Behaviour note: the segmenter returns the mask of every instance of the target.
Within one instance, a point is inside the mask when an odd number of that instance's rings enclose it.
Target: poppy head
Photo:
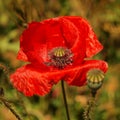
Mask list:
[[[26,62],[26,61],[30,63],[22,67],[17,69],[10,77],[12,79],[10,79],[13,84],[17,89],[25,94],[25,95],[30,96],[35,95],[33,94],[40,95],[45,95],[51,90],[52,86],[62,80],[66,81],[69,85],[81,86],[86,84],[86,75],[87,71],[93,68],[96,68],[101,70],[105,73],[107,70],[107,63],[101,60],[84,60],[93,56],[103,49],[103,47],[97,38],[91,27],[88,22],[84,19],[80,17],[74,16],[65,16],[61,17],[53,18],[39,22],[33,22],[28,24],[28,28],[24,30],[20,38],[20,50],[19,50],[17,58]]]

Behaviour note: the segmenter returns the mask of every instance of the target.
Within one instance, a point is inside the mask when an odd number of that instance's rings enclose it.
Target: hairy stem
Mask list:
[[[64,102],[66,111],[67,119],[68,120],[70,120],[70,117],[68,107],[66,96],[64,84],[64,81],[62,79],[61,84],[62,90]]]
[[[0,101],[9,109],[18,120],[23,120],[21,118],[12,107],[7,100],[1,97],[0,96]]]
[[[94,109],[96,105],[95,100],[96,92],[98,91],[92,90],[91,93],[92,93],[92,97],[91,98],[88,102],[88,104],[85,110],[83,115],[84,119],[85,120],[93,120],[92,117],[93,119]]]

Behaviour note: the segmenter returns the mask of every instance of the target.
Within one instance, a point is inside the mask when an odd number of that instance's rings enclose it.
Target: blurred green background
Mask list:
[[[95,109],[94,120],[120,120],[120,62],[119,64],[120,58],[120,0],[0,0],[0,88],[3,88],[5,93],[4,97],[11,102],[11,104],[20,116],[25,120],[65,120],[66,118],[63,99],[61,89],[60,83],[53,87],[52,91],[47,95],[43,97],[34,96],[32,97],[26,97],[15,90],[9,81],[9,74],[16,70],[16,68],[20,67],[23,63],[16,59],[17,52],[19,48],[19,37],[28,22],[35,21],[40,21],[49,18],[66,15],[72,15],[81,16],[89,21],[91,25],[98,37],[100,41],[104,46],[104,48],[99,54],[94,57],[96,59],[102,59],[108,62],[109,66],[109,69],[105,77],[104,83],[102,87],[98,92],[97,97],[97,106]],[[82,115],[85,107],[90,96],[90,91],[87,86],[81,87],[72,87],[65,85],[65,86],[67,92],[67,96],[71,120],[83,120]],[[9,110],[0,101],[0,120],[17,120]]]

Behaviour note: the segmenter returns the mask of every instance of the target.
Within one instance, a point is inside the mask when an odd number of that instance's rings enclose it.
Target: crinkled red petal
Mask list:
[[[45,20],[42,22],[45,29],[44,33],[45,31],[45,38],[46,36],[45,40],[46,38],[47,49],[50,50],[56,47],[61,47],[59,46],[63,47],[61,46],[65,47],[65,42],[63,36],[61,32],[61,28],[59,16],[58,18],[54,18],[46,20]]]
[[[51,71],[45,70],[38,66],[34,66],[30,64],[22,67],[16,70],[16,72],[10,76],[10,79],[14,86],[16,88],[21,92],[23,92],[26,96],[39,95],[46,95],[51,89],[53,85],[57,83],[61,80],[65,80],[69,85],[80,86],[84,85],[86,82],[86,74],[88,70],[95,68],[97,68],[103,71],[104,72],[106,72],[108,67],[106,62],[99,60],[88,60],[90,61],[85,61],[84,63],[80,65],[75,67],[75,66],[71,68],[67,68],[63,70],[57,70]]]
[[[32,62],[42,63],[48,61],[48,52],[52,49],[56,47],[64,46],[65,47],[70,48],[74,55],[74,60],[76,64],[78,60],[80,64],[81,63],[82,63],[84,58],[86,57],[90,57],[94,55],[100,51],[103,47],[99,42],[95,34],[87,21],[80,17],[70,16],[65,16],[63,17],[54,18],[46,20],[45,20],[41,22],[33,22],[29,24],[27,29],[25,30],[21,36],[20,43],[20,50],[17,58],[21,60]]]
[[[13,84],[15,88],[16,88],[21,92],[23,92],[26,96],[39,95],[44,95],[48,93],[51,89],[53,85],[52,83],[44,73],[37,68],[32,66],[33,65],[28,65],[24,66],[16,70],[17,71],[10,76],[10,80]]]
[[[20,38],[20,50],[19,50],[17,58],[24,61],[35,62],[40,63],[44,61],[44,59],[46,59],[47,50],[45,38],[44,34],[43,30],[44,32],[44,28],[42,24],[38,22],[32,22],[32,24],[31,22],[26,30],[24,30],[24,31]]]
[[[41,63],[47,61],[48,57],[48,52],[52,49],[59,46],[65,46],[64,43],[64,39],[61,33],[60,25],[58,21],[59,20],[54,19],[50,19],[42,22],[34,22],[30,23],[28,27],[23,33],[21,36],[20,41],[20,48],[21,48],[18,54],[18,59],[26,61],[26,57],[30,62],[36,62]]]
[[[69,85],[80,86],[84,85],[86,82],[86,75],[89,70],[92,69],[96,68],[101,70],[105,73],[107,71],[108,67],[107,63],[105,61],[97,60],[89,60],[87,61],[86,61],[82,64],[81,65],[76,67],[72,69],[69,69],[67,73],[66,74],[65,79],[64,77],[65,80]]]
[[[61,29],[63,36],[65,40],[66,45],[69,49],[70,48],[74,55],[73,57],[75,58],[73,58],[76,64],[78,60],[80,64],[84,59],[87,56],[85,55],[86,49],[86,44],[85,40],[87,36],[85,36],[85,31],[86,33],[84,26],[83,28],[84,24],[83,25],[81,21],[83,20],[80,18],[78,18],[82,20],[78,23],[80,24],[79,27],[80,27],[78,30],[78,28],[71,19],[75,19],[76,21],[77,22],[79,21],[77,20],[76,19],[76,17],[61,17]]]
[[[74,32],[77,32],[73,34],[76,35],[74,34],[78,34],[77,37],[74,37],[78,39],[74,39],[74,41],[70,39],[68,39],[67,38],[69,38],[68,36],[68,32],[67,33],[65,36],[68,43],[72,45],[72,43],[74,43],[72,47],[73,52],[76,53],[77,50],[77,52],[80,51],[84,51],[85,53],[83,54],[82,52],[78,53],[78,56],[82,55],[86,57],[91,57],[96,54],[100,51],[101,51],[103,47],[98,40],[96,36],[88,22],[84,19],[80,17],[71,16],[67,16],[63,17],[64,21],[66,19],[71,22],[72,23],[71,26],[75,25],[74,26],[76,27],[76,31],[75,29],[72,29],[72,26],[69,30],[70,31],[69,34],[70,33],[74,30]],[[66,21],[66,23],[64,23],[69,25],[69,28],[70,28],[70,26],[69,22]],[[66,28],[68,27],[64,27],[62,28],[66,30],[64,31],[68,31],[68,30]]]
[[[28,61],[28,57],[27,56],[21,48],[20,49],[18,53],[17,58],[18,59],[24,61]]]

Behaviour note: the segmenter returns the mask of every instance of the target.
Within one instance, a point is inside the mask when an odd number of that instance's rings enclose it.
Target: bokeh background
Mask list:
[[[24,63],[16,59],[17,52],[19,48],[19,37],[22,32],[25,28],[27,23],[33,21],[40,21],[49,18],[66,15],[82,16],[88,20],[98,37],[100,41],[104,46],[104,49],[97,55],[92,59],[102,59],[108,62],[109,66],[109,69],[105,77],[104,83],[101,89],[98,91],[96,100],[97,106],[95,109],[94,120],[120,120],[120,59],[120,0],[0,0],[0,88],[4,88],[4,98],[10,101],[11,105],[24,120],[65,120],[66,116],[64,106],[60,83],[53,87],[52,91],[47,95],[43,97],[35,96],[31,97],[27,97],[16,91],[11,84],[9,80],[9,75],[13,72]],[[90,96],[90,91],[87,86],[80,87],[72,87],[65,85],[71,120],[83,120],[82,115],[85,107]],[[17,120],[13,114],[5,106],[1,101],[0,103],[0,120]],[[2,92],[0,90],[0,97],[2,96]]]

